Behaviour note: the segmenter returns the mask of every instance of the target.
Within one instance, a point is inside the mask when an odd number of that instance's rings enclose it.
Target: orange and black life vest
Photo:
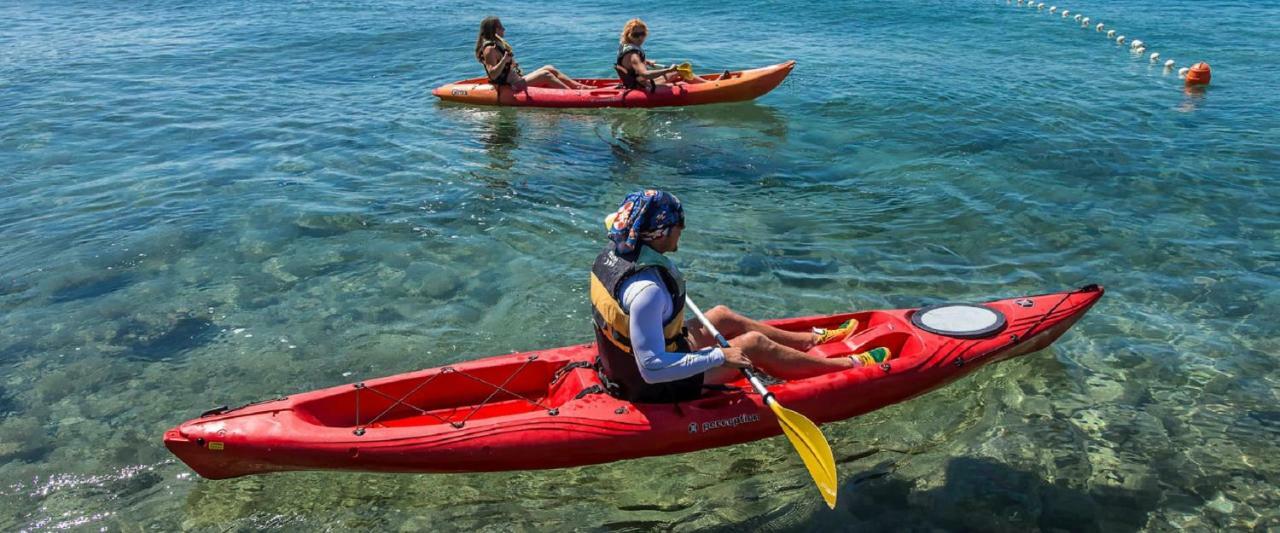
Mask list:
[[[691,352],[684,325],[685,285],[682,276],[669,259],[651,248],[643,245],[630,254],[618,254],[611,243],[595,260],[590,277],[590,290],[597,347],[603,373],[617,389],[610,392],[628,401],[649,402],[682,401],[697,397],[701,392],[703,375],[699,374],[676,382],[652,384],[646,383],[640,374],[629,336],[630,328],[630,316],[622,307],[620,290],[625,280],[636,274],[654,268],[671,293],[673,314],[662,326],[667,352]]]

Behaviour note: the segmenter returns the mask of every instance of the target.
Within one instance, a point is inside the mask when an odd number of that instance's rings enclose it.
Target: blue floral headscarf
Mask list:
[[[684,214],[680,200],[674,195],[660,190],[650,189],[631,193],[622,201],[617,211],[609,217],[612,221],[608,228],[608,238],[616,244],[617,253],[628,253],[635,250],[640,241],[659,239],[667,235],[671,228],[682,225],[684,221]]]

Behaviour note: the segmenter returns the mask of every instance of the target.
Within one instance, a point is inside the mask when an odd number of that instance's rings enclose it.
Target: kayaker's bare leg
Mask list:
[[[541,82],[556,88],[569,89],[583,89],[590,88],[590,86],[579,83],[565,75],[553,66],[546,65],[524,76],[525,81],[532,85],[536,85]]]
[[[524,75],[523,78],[528,86],[566,89],[570,87],[544,67]]]
[[[757,332],[772,340],[785,346],[800,351],[806,351],[816,344],[816,337],[812,332],[783,330],[744,316],[723,305],[717,305],[705,313],[708,319],[725,338],[731,340],[748,332]],[[686,325],[697,347],[715,346],[716,342],[713,336],[705,330],[698,320],[690,319]]]
[[[672,85],[681,82],[691,84],[695,84],[706,83],[708,80],[695,75],[689,80],[685,80],[678,72],[670,72],[656,79],[656,82],[661,85]]]
[[[847,357],[825,358],[810,355],[783,345],[770,339],[760,332],[749,331],[736,337],[731,341],[731,345],[741,349],[754,366],[772,376],[786,380],[802,379],[832,372],[854,368],[862,365]],[[720,367],[708,372],[705,381],[709,383],[723,383],[735,380],[741,376],[736,369]]]
[[[593,88],[590,85],[581,83],[569,77],[551,65],[547,65],[543,68],[547,69],[569,88],[578,90],[589,89]]]

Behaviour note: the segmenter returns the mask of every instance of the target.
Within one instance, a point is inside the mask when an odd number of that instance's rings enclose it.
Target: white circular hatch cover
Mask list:
[[[919,309],[912,317],[913,324],[923,330],[941,335],[963,338],[974,338],[987,336],[1004,328],[1006,321],[1004,315],[994,309],[985,306],[966,304],[944,304]]]

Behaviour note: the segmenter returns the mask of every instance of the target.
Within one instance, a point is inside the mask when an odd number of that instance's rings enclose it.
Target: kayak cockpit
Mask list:
[[[557,87],[545,82],[533,83],[528,86],[532,88],[570,92],[587,92],[605,89],[616,89],[621,91],[621,81],[617,79],[602,79],[585,78],[574,80],[578,83],[590,86],[590,89],[565,89]],[[450,89],[455,86],[477,86],[484,85],[492,88],[487,78],[479,77],[458,81],[441,88],[440,92],[449,92],[443,89]],[[743,72],[729,72],[727,74],[723,72],[714,74],[701,74],[700,77],[710,82],[726,81],[736,78],[742,78]]]
[[[300,401],[292,407],[299,420],[320,426],[351,429],[355,431],[378,428],[428,427],[446,425],[460,427],[481,420],[540,414],[555,416],[564,405],[587,394],[606,392],[589,362],[594,358],[594,350],[584,345],[583,352],[571,358],[540,358],[536,355],[521,354],[426,370],[392,378],[348,385],[328,394]],[[801,331],[814,327],[834,327],[851,318],[858,320],[858,328],[845,340],[815,346],[808,353],[829,358],[844,357],[875,348],[888,348],[897,360],[919,355],[924,345],[906,317],[884,312],[863,312],[791,322],[781,327]],[[737,393],[709,390],[700,401]],[[736,382],[728,385],[745,391],[746,382]]]
[[[811,327],[837,328],[843,320],[853,319],[858,321],[858,325],[854,332],[841,341],[819,345],[809,350],[809,354],[830,358],[837,357],[844,357],[876,348],[888,348],[896,360],[918,355],[923,345],[922,341],[918,338],[907,320],[890,313],[873,311],[845,315],[839,315],[838,321],[828,320],[822,323],[814,323]]]
[[[541,413],[554,416],[567,403],[582,396],[584,391],[605,392],[589,363],[595,352],[584,346],[584,353],[572,359],[551,359],[522,354],[426,370],[398,377],[348,385],[346,389],[296,403],[292,409],[299,419],[315,425],[354,429],[424,427],[447,425],[458,427],[481,420]],[[870,311],[790,322],[781,327],[801,331],[814,327],[836,327],[845,320],[856,319],[859,327],[845,340],[816,346],[808,353],[829,358],[844,357],[875,348],[888,348],[896,361],[920,355],[924,344],[907,316],[893,313]],[[716,391],[709,391],[705,399],[717,396]],[[745,383],[729,384],[745,389]]]

